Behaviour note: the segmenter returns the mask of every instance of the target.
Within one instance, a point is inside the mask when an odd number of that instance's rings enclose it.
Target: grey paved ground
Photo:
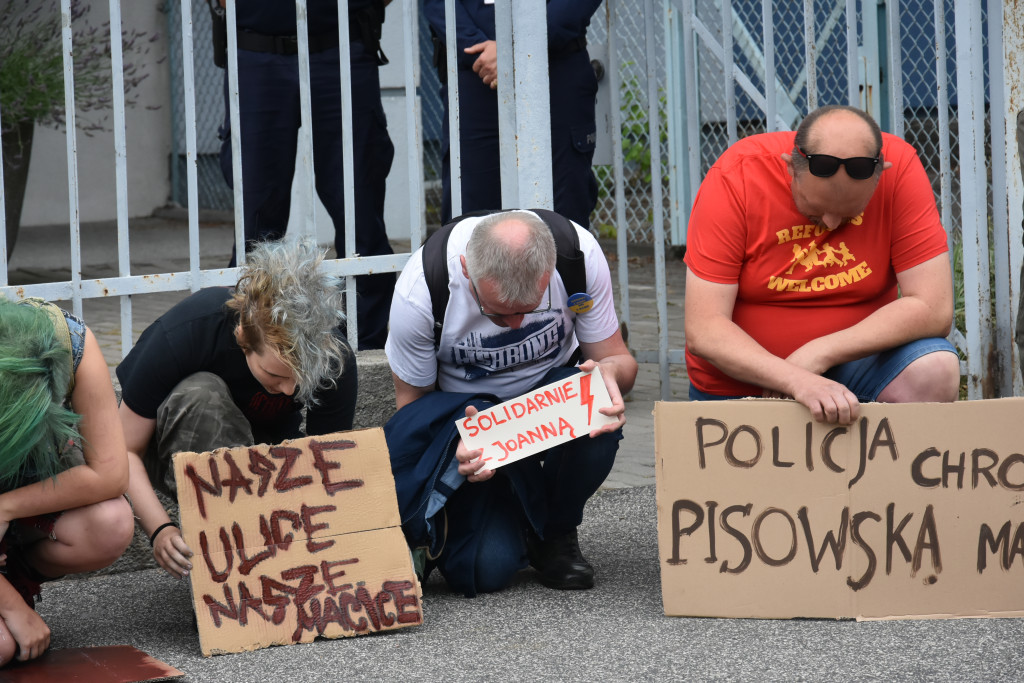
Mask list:
[[[424,589],[424,625],[391,633],[203,658],[192,622],[188,587],[155,570],[46,585],[40,611],[54,631],[54,648],[128,643],[186,672],[190,681],[442,680],[447,681],[613,680],[998,681],[1021,680],[1024,663],[1024,619],[880,622],[666,618],[661,611],[652,486],[601,492],[591,501],[580,539],[598,574],[598,586],[587,592],[557,592],[540,587],[530,569],[508,590],[470,600],[450,593],[434,575]]]
[[[608,486],[591,501],[581,532],[581,544],[598,571],[598,585],[589,592],[556,592],[541,587],[528,569],[510,590],[469,600],[450,593],[436,575],[424,586],[424,625],[386,634],[203,658],[192,620],[188,585],[170,578],[157,569],[47,583],[39,610],[53,630],[53,648],[131,644],[186,672],[188,681],[461,680],[839,680],[990,681],[1024,680],[1024,619],[876,622],[809,620],[788,621],[667,618],[662,615],[657,553],[652,405],[660,396],[657,367],[643,366],[629,401],[626,436]],[[165,218],[140,220],[132,228],[135,273],[184,269],[167,265],[186,249],[183,223]],[[61,229],[24,234],[11,260],[12,283],[65,279]],[[630,257],[631,297],[630,344],[635,348],[653,349],[657,326],[653,302],[653,270],[649,257],[639,254]],[[86,303],[85,316],[102,341],[108,363],[120,358],[117,308],[113,302]],[[89,254],[84,260],[88,278],[113,273],[114,254],[101,246],[109,241],[110,226],[87,226],[82,235]],[[226,227],[214,221],[201,230],[205,268],[223,264],[231,241]],[[670,345],[681,349],[682,272],[678,262],[669,263]],[[134,335],[181,295],[136,296]],[[679,400],[686,395],[685,373],[675,367],[670,394]]]

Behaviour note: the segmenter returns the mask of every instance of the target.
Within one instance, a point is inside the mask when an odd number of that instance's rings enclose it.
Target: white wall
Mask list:
[[[158,0],[130,0],[122,3],[122,27],[145,32],[149,36],[159,35],[159,39],[150,44],[145,69],[149,75],[135,92],[138,104],[126,110],[128,216],[145,216],[167,203],[170,192],[168,157],[170,150],[170,116],[166,34],[166,15],[160,11]],[[34,138],[29,177],[22,217],[22,227],[69,222],[67,143],[65,131],[37,126]],[[79,132],[77,138],[80,221],[84,222],[110,220],[116,217],[114,137],[112,132],[94,133],[92,138]],[[91,25],[101,25],[109,16],[107,3],[93,2],[89,16]],[[111,112],[108,127],[114,124]]]

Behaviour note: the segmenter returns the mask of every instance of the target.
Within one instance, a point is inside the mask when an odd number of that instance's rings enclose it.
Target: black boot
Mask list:
[[[568,533],[542,540],[531,530],[527,536],[527,551],[530,565],[538,571],[542,583],[551,588],[566,590],[591,589],[594,584],[594,569],[582,555],[579,546],[577,530],[574,529]]]

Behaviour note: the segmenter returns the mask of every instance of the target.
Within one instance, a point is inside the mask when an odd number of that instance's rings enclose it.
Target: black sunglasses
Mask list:
[[[868,179],[873,175],[880,160],[879,158],[863,157],[839,158],[834,156],[821,154],[808,154],[803,149],[798,147],[799,153],[807,159],[809,172],[815,176],[825,178],[833,176],[838,170],[841,165],[845,166],[847,174],[852,178],[858,180]]]

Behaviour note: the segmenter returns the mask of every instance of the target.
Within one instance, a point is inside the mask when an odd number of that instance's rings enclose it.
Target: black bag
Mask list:
[[[227,27],[226,12],[225,8],[220,6],[218,0],[208,0],[208,4],[211,12],[212,36],[213,58],[215,66],[222,68],[226,68],[227,62]]]

